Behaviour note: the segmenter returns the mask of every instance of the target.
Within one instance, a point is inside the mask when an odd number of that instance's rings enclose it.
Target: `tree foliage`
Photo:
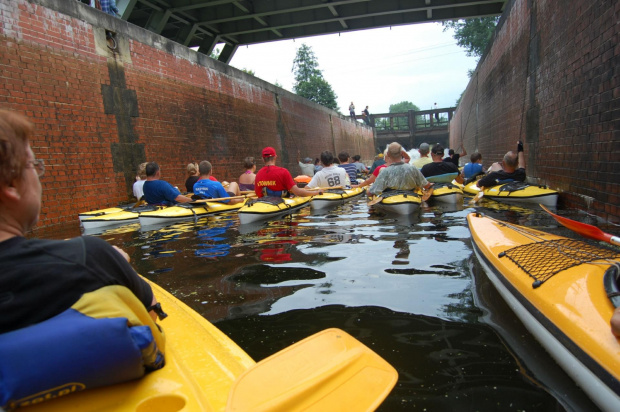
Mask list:
[[[295,77],[295,83],[293,87],[294,92],[299,95],[324,106],[334,110],[338,110],[338,106],[336,101],[337,97],[330,84],[324,79],[321,71],[318,67],[318,61],[310,46],[304,44],[298,49],[293,64],[292,71]]]
[[[444,32],[449,29],[454,29],[454,33],[453,37],[457,40],[457,44],[466,49],[467,56],[472,56],[481,57],[485,51],[488,44],[491,39],[500,17],[483,17],[481,18],[475,18],[447,21],[442,22]]]
[[[408,101],[402,101],[400,102],[395,104],[391,104],[389,107],[389,113],[397,113],[406,112],[409,110],[413,110],[418,111],[421,109],[413,103]]]

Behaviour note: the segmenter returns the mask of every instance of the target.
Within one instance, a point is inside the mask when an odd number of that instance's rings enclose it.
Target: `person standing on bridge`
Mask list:
[[[438,107],[436,101],[433,106],[433,110],[435,110],[434,115],[437,123],[439,123],[440,119],[439,118]]]
[[[355,107],[353,102],[352,101],[349,107],[349,110],[351,119],[355,121],[356,119],[355,111]]]
[[[368,107],[370,106],[366,106],[364,110],[362,112],[363,119],[366,124],[366,125],[370,125],[369,116],[369,112]]]

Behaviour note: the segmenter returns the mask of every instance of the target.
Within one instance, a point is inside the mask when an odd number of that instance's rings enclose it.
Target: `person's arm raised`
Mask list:
[[[525,158],[524,154],[523,143],[522,141],[518,141],[517,144],[518,168],[522,168],[525,169],[526,167]]]

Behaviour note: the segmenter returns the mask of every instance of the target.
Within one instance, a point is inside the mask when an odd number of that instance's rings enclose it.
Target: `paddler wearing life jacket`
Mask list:
[[[414,166],[404,161],[403,158],[405,152],[399,143],[393,142],[388,145],[386,155],[388,166],[379,174],[374,183],[367,192],[373,195],[380,195],[382,192],[390,190],[409,190],[414,191],[419,188],[427,190],[431,188],[433,183],[429,183],[418,169]]]
[[[262,156],[265,166],[257,172],[255,180],[255,192],[258,197],[287,197],[291,194],[298,196],[312,196],[317,194],[317,191],[312,191],[298,187],[291,174],[287,169],[275,165],[277,156],[275,149],[272,147],[265,147],[262,151]]]
[[[503,156],[503,162],[495,162],[489,169],[489,173],[478,181],[476,183],[478,187],[490,187],[509,182],[514,181],[522,182],[526,180],[526,166],[524,153],[524,149],[522,141],[517,141],[517,153],[509,151]]]
[[[44,161],[35,157],[28,141],[35,130],[27,118],[14,112],[0,110],[0,263],[2,270],[0,277],[0,394],[0,409],[9,410],[92,387],[117,383],[139,378],[149,371],[163,367],[165,342],[163,334],[154,321],[160,309],[149,285],[139,277],[129,263],[129,257],[125,252],[96,237],[83,236],[68,240],[43,240],[24,237],[38,221],[41,208],[42,188],[40,179],[45,171]]]

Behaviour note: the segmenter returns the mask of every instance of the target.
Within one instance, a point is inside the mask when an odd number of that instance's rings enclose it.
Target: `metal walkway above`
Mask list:
[[[116,0],[123,19],[189,47],[198,47],[201,53],[210,54],[218,43],[225,44],[218,60],[228,63],[239,46],[273,41],[376,28],[473,17],[500,15],[507,0]]]

